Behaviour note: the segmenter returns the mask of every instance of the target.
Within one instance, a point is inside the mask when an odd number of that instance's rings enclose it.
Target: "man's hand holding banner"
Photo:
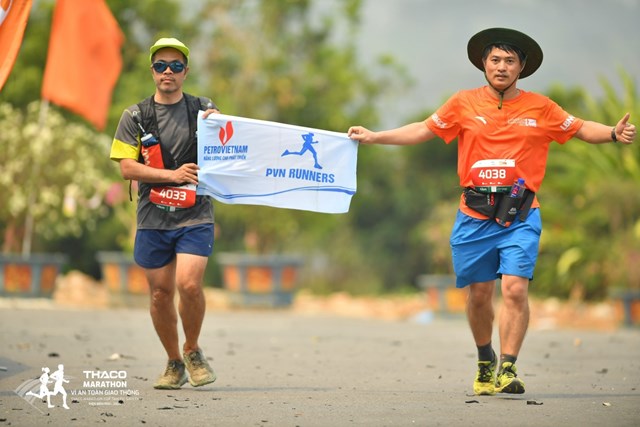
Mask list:
[[[222,203],[263,205],[328,213],[348,213],[350,201],[356,190],[357,143],[345,134],[279,123],[218,114],[212,114],[203,120],[201,111],[198,120],[198,155],[199,175],[198,194],[211,196]]]

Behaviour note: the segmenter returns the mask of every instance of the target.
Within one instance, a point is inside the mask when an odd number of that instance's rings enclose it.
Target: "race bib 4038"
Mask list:
[[[516,163],[514,159],[488,159],[475,162],[471,169],[471,175],[472,181],[476,190],[482,192],[508,192],[510,189],[515,179],[515,169]]]

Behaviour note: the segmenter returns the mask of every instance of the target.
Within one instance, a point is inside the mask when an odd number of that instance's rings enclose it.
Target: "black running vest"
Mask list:
[[[197,163],[197,116],[199,110],[205,110],[209,108],[218,108],[207,99],[194,96],[184,93],[183,98],[186,103],[190,140],[186,149],[175,158],[163,147],[159,132],[155,109],[154,95],[149,97],[137,104],[141,113],[141,119],[142,125],[145,131],[154,135],[160,142],[162,153],[164,168],[174,170],[186,163]],[[145,163],[141,155],[138,161]]]

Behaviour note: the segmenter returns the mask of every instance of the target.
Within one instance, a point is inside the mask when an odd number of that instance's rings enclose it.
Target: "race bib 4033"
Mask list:
[[[514,159],[488,159],[475,162],[471,169],[471,175],[472,181],[476,190],[482,192],[508,192],[510,189],[515,179],[515,169],[516,163]]]
[[[189,208],[195,205],[196,197],[196,186],[192,184],[188,184],[181,186],[170,186],[152,187],[149,197],[150,201],[163,210],[172,211]]]

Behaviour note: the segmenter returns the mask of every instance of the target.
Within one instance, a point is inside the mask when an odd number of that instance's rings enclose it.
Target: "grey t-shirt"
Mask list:
[[[187,209],[170,212],[161,209],[149,201],[150,184],[139,182],[137,213],[137,229],[155,229],[170,230],[189,226],[214,222],[213,206],[208,196],[197,196],[195,206]],[[155,103],[155,108],[160,142],[164,151],[170,153],[174,159],[178,159],[188,150],[191,139],[189,133],[189,124],[186,103],[183,97],[177,104],[161,104]],[[122,115],[114,139],[135,147],[139,146],[138,128],[133,119],[133,112],[141,113],[137,103],[127,108]],[[205,98],[200,98],[204,105],[212,101]]]

